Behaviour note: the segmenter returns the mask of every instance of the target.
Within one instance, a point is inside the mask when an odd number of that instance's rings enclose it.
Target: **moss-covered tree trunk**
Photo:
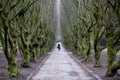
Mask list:
[[[118,61],[113,63],[111,70],[112,76],[118,75],[117,74],[117,70],[120,69],[120,60]]]
[[[30,61],[29,48],[28,47],[24,47],[23,56],[23,60],[22,67],[30,67]]]
[[[108,43],[107,48],[108,48],[107,59],[107,69],[106,76],[114,76],[114,73],[112,71],[112,65],[114,62],[116,58],[115,47],[109,43],[111,43],[111,40],[110,40],[106,43]]]
[[[4,42],[5,40],[4,45],[4,53],[6,57],[7,61],[9,61],[9,57],[8,46],[8,28],[4,19],[2,20],[3,24],[4,36]]]
[[[29,47],[29,42],[28,38],[29,40],[28,36],[29,34],[28,30],[25,29],[25,15],[23,14],[21,14],[19,21],[19,23],[18,23],[20,27],[20,34],[21,32],[20,40],[20,44],[22,45],[19,46],[21,51],[22,61],[22,62],[21,66],[27,68],[25,67],[30,67],[30,55],[29,50],[30,52]]]
[[[22,65],[22,67],[30,67],[30,59],[29,46],[27,42],[25,41],[25,37],[23,33],[22,34],[21,39],[23,47],[22,56],[23,60]]]
[[[7,60],[7,63],[8,63],[8,76],[12,77],[11,76],[14,77],[14,76],[18,76],[17,59],[16,59],[16,54],[14,50],[13,43],[10,41],[10,37],[8,36],[11,35],[9,34],[8,26],[10,27],[9,25],[9,22],[5,21],[4,19],[2,21],[3,22],[3,30],[4,30],[4,40],[5,40],[5,42],[3,46],[6,46],[4,47],[4,53]],[[7,47],[10,46],[10,49]],[[10,51],[7,50],[9,49]],[[8,34],[9,34],[9,35]]]
[[[37,57],[36,49],[33,49],[33,51],[31,59],[34,63],[35,61],[36,63]]]
[[[36,47],[32,46],[33,44],[32,42],[29,50],[31,50],[28,52],[32,53],[30,55],[30,61],[35,62],[36,62],[37,58],[36,59],[37,54],[36,51]]]
[[[98,49],[98,45],[96,44],[94,44],[94,61],[95,59],[94,67],[100,67],[101,66],[100,59],[100,50]]]
[[[100,59],[100,49],[98,43],[99,45],[99,38],[98,40],[99,36],[99,32],[101,31],[97,30],[97,33],[95,30],[94,35],[95,33],[94,40],[94,58],[95,64],[94,62],[94,67],[100,67],[101,66]]]
[[[114,33],[113,29],[108,27],[106,27],[107,31],[106,30],[107,43],[107,50],[108,48],[107,57],[107,69],[106,76],[114,76],[114,73],[112,71],[112,66],[114,62],[116,59],[116,54],[114,42],[115,39],[113,39]],[[111,23],[110,22],[110,24],[111,24]],[[108,30],[108,28],[109,28],[109,29]]]
[[[7,60],[8,64],[8,76],[13,77],[20,75],[19,74],[18,70],[17,63],[16,53],[12,52],[11,51],[10,55],[11,53],[10,58],[11,59]]]
[[[114,1],[116,2],[112,4],[112,1],[110,0],[108,0],[108,4],[110,5],[106,12],[106,16],[107,15],[105,19],[106,23],[106,27],[105,25],[106,29],[106,31],[107,45],[108,50],[107,57],[107,69],[106,76],[110,76],[110,77],[115,75],[117,72],[117,68],[119,68],[119,65],[114,64],[114,63],[116,59],[116,50],[117,52],[116,44],[119,42],[120,38],[120,25],[119,20],[120,18],[118,17],[120,14],[120,7],[119,9],[120,3],[119,5],[120,2],[118,0]]]
[[[87,40],[86,44],[87,42],[86,46],[87,44],[87,49],[85,55],[85,62],[87,62],[92,61],[91,56],[91,52],[90,54],[91,48],[90,37],[90,33],[86,34],[88,35]]]

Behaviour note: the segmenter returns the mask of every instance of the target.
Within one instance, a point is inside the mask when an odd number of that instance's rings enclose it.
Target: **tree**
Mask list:
[[[105,20],[106,26],[105,25],[106,30],[107,44],[108,51],[107,56],[107,69],[106,76],[115,76],[117,74],[117,70],[120,68],[119,61],[116,62],[116,54],[118,51],[119,50],[116,46],[116,44],[119,42],[120,38],[120,34],[119,36],[120,32],[120,7],[119,9],[120,5],[120,1],[118,0],[112,1],[114,0],[107,0],[107,5],[108,3],[107,7]]]
[[[44,16],[46,20],[49,17],[45,17],[47,14],[43,16],[43,15],[41,14],[46,13],[42,10],[46,8],[46,4],[43,8],[42,4],[44,3],[43,0],[6,0],[1,0],[0,3],[0,43],[2,43],[3,51],[4,49],[5,58],[7,59],[8,67],[8,76],[12,77],[20,75],[19,74],[19,73],[17,65],[17,54],[20,53],[21,53],[22,59],[23,61],[22,66],[25,67],[30,67],[30,60],[31,60],[35,61],[37,56],[41,56],[41,54],[46,53],[53,44],[54,40],[54,35],[52,31],[47,29],[51,27],[46,27],[50,24],[42,19]],[[30,55],[33,54],[32,56]],[[48,37],[49,36],[51,37]],[[33,48],[35,49],[32,49]],[[33,50],[30,50],[31,49]]]

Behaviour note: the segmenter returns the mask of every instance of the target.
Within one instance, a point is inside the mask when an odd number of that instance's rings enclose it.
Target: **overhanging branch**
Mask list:
[[[35,0],[31,2],[30,2],[23,8],[14,16],[12,18],[11,17],[9,21],[11,21],[12,20],[18,16],[20,16],[26,13],[29,8],[30,6],[31,8],[31,4],[32,5],[37,1],[39,0]]]

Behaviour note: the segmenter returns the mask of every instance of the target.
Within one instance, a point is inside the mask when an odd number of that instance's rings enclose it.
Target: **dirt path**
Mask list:
[[[38,73],[34,75],[31,79],[32,80],[102,80],[98,77],[96,78],[95,76],[87,72],[87,70],[85,70],[82,66],[78,65],[73,58],[69,56],[69,52],[68,54],[63,48],[59,51],[56,47],[51,53],[50,57],[49,57],[43,65],[43,66],[40,67]]]

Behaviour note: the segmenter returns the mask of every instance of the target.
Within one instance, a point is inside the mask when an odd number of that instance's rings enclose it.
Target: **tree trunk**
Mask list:
[[[15,53],[11,53],[10,58],[11,59],[6,61],[8,61],[8,76],[13,77],[18,76],[18,72],[17,61],[16,54]]]
[[[25,67],[30,67],[30,61],[29,48],[28,47],[24,47],[24,50],[23,53],[24,51],[23,56],[23,60],[22,67],[27,68]]]
[[[92,61],[90,52],[91,46],[90,48],[90,44],[89,42],[88,47],[85,57],[85,62],[87,62]]]
[[[95,32],[94,31],[95,36],[93,37],[95,37],[94,42],[94,58],[95,64],[94,62],[94,67],[100,67],[101,66],[100,59],[100,52],[99,43],[99,39],[102,37],[98,35],[100,35],[100,30],[101,29],[97,28]],[[101,26],[99,26],[100,24],[98,22],[98,20],[96,18],[97,22],[97,27],[99,27]]]
[[[25,42],[25,40],[24,38],[25,38],[23,33],[21,33],[21,40],[23,47],[22,55],[23,59],[23,62],[21,66],[27,68],[25,67],[30,67],[30,63],[29,65],[30,61],[29,48],[29,46],[27,42],[27,38]],[[22,29],[21,32],[24,32],[22,30],[24,29]]]
[[[36,52],[36,48],[32,48],[34,49],[30,48],[30,50],[31,56],[29,57],[31,57],[30,60],[30,61],[35,62],[36,62],[36,57],[37,53]]]
[[[4,53],[7,60],[9,60],[8,45],[8,28],[4,19],[2,20],[3,24],[4,28],[3,27],[4,31],[4,41],[5,39],[4,46]]]
[[[86,42],[87,48],[85,55],[85,62],[87,62],[92,61],[91,57],[91,53],[90,52],[91,48],[90,37],[90,33],[86,34],[88,35],[87,38]]]
[[[100,67],[101,66],[100,59],[100,50],[98,48],[97,44],[94,44],[94,52],[95,50],[94,54],[95,64],[94,62],[94,67]]]
[[[120,69],[120,60],[118,61],[113,63],[111,70],[112,74],[112,76],[118,75],[117,74],[117,70]]]
[[[114,50],[115,50],[114,46],[113,45],[109,45],[109,41],[108,43],[108,47],[107,60],[107,71],[105,76],[114,76],[114,73],[112,71],[112,65],[116,58],[116,54]]]

